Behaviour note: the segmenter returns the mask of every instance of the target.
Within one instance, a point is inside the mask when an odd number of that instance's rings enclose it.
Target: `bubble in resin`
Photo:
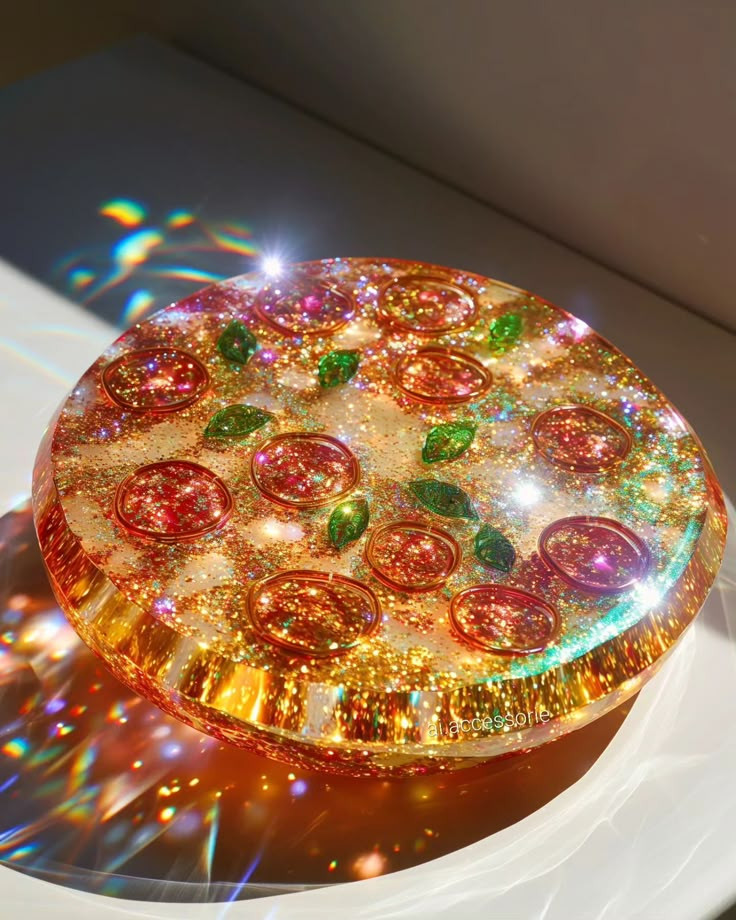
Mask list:
[[[525,655],[543,651],[556,636],[559,629],[559,620],[555,609],[541,599],[525,591],[494,584],[473,586],[454,596],[450,606],[450,621],[461,637],[477,648],[501,655]]]
[[[631,436],[623,426],[604,413],[585,405],[568,405],[550,408],[536,417],[532,427],[532,437],[537,451],[553,464],[576,472],[597,472],[609,469],[625,458],[631,448]]]
[[[115,499],[115,512],[117,520],[129,531],[137,535],[163,542],[175,542],[194,538],[212,531],[224,524],[232,511],[233,503],[229,490],[221,479],[205,467],[184,460],[167,460],[140,467],[122,481],[118,487]]]
[[[106,366],[102,373],[103,387],[109,398],[124,409],[163,412],[178,410],[195,403],[207,388],[209,381],[208,373],[199,360],[187,352],[174,348],[161,347],[144,349],[123,354]]]
[[[601,594],[613,594],[627,590],[646,575],[650,564],[650,554],[644,542],[624,525],[614,520],[600,517],[579,516],[561,519],[548,526],[539,537],[539,551],[544,562],[558,575],[569,584],[585,591]]]
[[[397,521],[382,526],[374,531],[366,547],[366,558],[377,578],[388,586],[400,591],[415,592],[429,591],[440,586],[458,567],[461,557],[460,547],[451,535],[440,529],[409,521]]]
[[[254,627],[263,639],[287,651],[311,657],[327,657],[347,652],[379,626],[380,610],[376,596],[365,586],[349,578],[337,574],[302,570],[282,572],[266,578],[252,586],[247,599],[248,614]]]
[[[282,285],[275,283],[264,288],[255,305],[259,317],[283,332],[295,335],[331,334],[347,323],[354,316],[355,308],[353,301],[345,292],[310,279],[296,279]]]
[[[394,280],[384,287],[379,297],[378,312],[381,317],[401,329],[424,335],[437,335],[465,328],[473,322],[477,315],[477,307],[474,299],[469,292],[440,278],[424,275],[413,275]]]
[[[406,395],[421,402],[437,404],[453,404],[465,402],[477,397],[487,390],[491,382],[491,374],[482,364],[462,352],[447,348],[426,347],[404,356],[398,362],[395,369],[396,383]]]
[[[353,490],[360,477],[360,468],[357,460],[350,450],[338,440],[326,435],[299,432],[277,435],[261,443],[254,453],[251,468],[254,481],[261,493],[275,503],[287,506],[316,507],[330,503]]]

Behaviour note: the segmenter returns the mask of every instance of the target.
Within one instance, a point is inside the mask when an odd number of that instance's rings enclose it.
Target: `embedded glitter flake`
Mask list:
[[[598,472],[610,469],[626,457],[631,447],[631,437],[624,427],[604,413],[586,405],[566,405],[548,409],[536,417],[532,426],[532,437],[537,451],[546,459],[557,466],[577,472]]]
[[[286,286],[274,285],[265,287],[256,303],[256,310],[260,318],[282,331],[295,335],[313,335],[333,333],[351,319],[354,313],[354,304],[349,296],[333,287],[308,279],[295,279]]]
[[[289,652],[309,657],[327,657],[345,653],[371,634],[379,625],[380,611],[377,599],[367,587],[353,580],[337,574],[298,570],[275,574],[255,584],[248,593],[247,604],[249,617],[260,636],[268,642]]]
[[[350,492],[359,481],[360,471],[358,461],[348,448],[336,439],[328,436],[301,432],[278,435],[260,444],[254,454],[251,466],[253,479],[260,491],[268,498],[278,504],[306,508],[319,506],[330,503]]]
[[[273,414],[254,406],[237,404],[224,408],[213,415],[204,432],[205,438],[224,439],[243,437],[267,424],[275,418]]]
[[[508,313],[490,323],[488,344],[491,350],[496,353],[503,354],[519,342],[522,330],[522,319],[518,314]]]
[[[207,388],[209,381],[206,369],[194,356],[175,348],[156,347],[125,353],[105,367],[102,373],[103,388],[110,399],[124,409],[163,413],[182,409],[196,402]]]
[[[318,369],[318,377],[320,384],[323,388],[331,388],[347,382],[356,374],[360,361],[359,352],[346,350],[335,350],[322,357],[319,362]]]
[[[410,482],[409,487],[417,499],[427,508],[438,515],[450,518],[471,519],[477,519],[478,515],[469,496],[459,487],[452,484],[432,479],[423,479]]]
[[[514,564],[516,556],[515,551],[510,541],[498,530],[484,523],[475,536],[474,546],[476,558],[484,565],[506,573],[510,572]]]
[[[246,364],[257,350],[258,344],[255,335],[239,320],[235,319],[231,321],[220,336],[217,342],[217,348],[224,358],[236,364]]]
[[[626,591],[645,576],[650,565],[650,554],[642,540],[624,525],[614,520],[598,517],[577,516],[558,520],[545,529],[539,539],[539,551],[544,562],[567,583],[584,591],[599,594],[613,594]]]
[[[379,297],[378,310],[380,317],[401,329],[423,335],[438,335],[465,328],[475,320],[477,309],[474,299],[470,293],[461,287],[432,276],[414,275],[394,280],[384,287]]]
[[[433,590],[443,584],[459,565],[461,557],[460,548],[452,536],[442,530],[407,521],[399,521],[384,525],[373,532],[366,548],[366,558],[377,578],[386,585],[398,591],[421,592]]]
[[[425,463],[430,463],[455,459],[464,453],[470,446],[474,439],[477,427],[473,422],[461,421],[462,422],[446,423],[433,427],[428,434],[422,450],[422,458]]]
[[[450,609],[450,621],[460,636],[475,647],[500,655],[526,655],[543,651],[556,635],[559,628],[559,621],[555,609],[539,598],[522,590],[498,585],[478,585],[462,591],[452,598]]]
[[[362,498],[355,498],[342,503],[335,508],[330,517],[328,524],[328,533],[330,541],[335,548],[341,549],[351,542],[358,540],[368,526],[370,516],[368,502]]]
[[[194,538],[215,530],[226,522],[232,509],[232,498],[224,482],[208,469],[197,464],[181,460],[168,460],[140,467],[122,481],[118,487],[115,499],[115,514],[119,523],[131,533],[162,542],[175,542]]]
[[[465,402],[481,395],[491,384],[491,375],[482,364],[462,352],[436,347],[426,347],[402,357],[396,365],[395,378],[400,389],[408,396],[421,402],[437,404],[452,404]]]

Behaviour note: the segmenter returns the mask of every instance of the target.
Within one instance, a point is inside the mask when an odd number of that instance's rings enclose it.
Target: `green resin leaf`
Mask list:
[[[331,388],[347,382],[356,374],[360,361],[360,356],[359,352],[347,350],[335,350],[322,357],[318,365],[318,374],[320,385],[324,388]]]
[[[423,479],[410,482],[409,487],[417,499],[432,512],[445,517],[454,518],[477,519],[478,515],[468,495],[458,486],[433,479]]]
[[[367,528],[370,516],[368,503],[365,499],[359,498],[345,501],[336,507],[329,518],[328,531],[330,542],[338,549],[342,549],[345,545],[358,539]]]
[[[473,422],[462,421],[458,422],[441,424],[432,428],[428,434],[422,452],[422,458],[425,463],[430,463],[455,459],[465,452],[473,442],[477,427]]]
[[[206,428],[204,434],[208,438],[232,438],[245,436],[263,426],[276,417],[273,414],[254,406],[249,405],[235,404],[222,409],[213,415]]]
[[[511,543],[501,532],[487,524],[483,524],[476,535],[474,545],[476,558],[484,565],[491,567],[506,573],[510,572],[514,564],[516,556],[515,551]]]
[[[522,319],[520,315],[512,313],[508,313],[495,320],[490,324],[489,337],[489,346],[491,350],[500,353],[504,353],[512,347],[517,344],[521,336],[522,328]]]
[[[240,321],[236,319],[230,322],[218,339],[217,348],[226,359],[232,362],[240,364],[246,364],[256,351],[258,346],[255,335]]]

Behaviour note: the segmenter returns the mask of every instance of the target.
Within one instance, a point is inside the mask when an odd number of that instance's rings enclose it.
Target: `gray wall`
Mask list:
[[[295,102],[591,256],[735,330],[734,267],[736,252],[736,6],[733,0],[560,0],[553,2],[478,0],[291,0],[158,0],[114,0],[113,5],[155,32],[171,37],[197,54]]]

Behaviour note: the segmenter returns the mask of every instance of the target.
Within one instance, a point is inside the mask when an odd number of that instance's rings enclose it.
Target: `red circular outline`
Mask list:
[[[138,467],[124,478],[117,486],[114,502],[114,512],[117,523],[129,532],[142,537],[164,543],[175,543],[191,540],[220,528],[224,525],[231,515],[234,505],[232,494],[224,481],[212,471],[201,465],[190,461],[177,458],[172,458]],[[172,465],[173,464],[186,467],[202,475],[221,489],[226,498],[226,505],[222,515],[212,523],[202,528],[174,535],[164,535],[159,531],[151,530],[129,523],[120,508],[125,497],[125,491],[133,480],[142,472]]]
[[[550,570],[570,586],[588,593],[600,595],[615,595],[625,592],[645,577],[651,567],[652,559],[650,551],[646,543],[631,530],[619,522],[610,518],[584,515],[561,518],[547,526],[540,535],[538,541],[538,549],[541,559]],[[546,544],[554,534],[568,526],[580,524],[596,525],[616,533],[635,549],[639,557],[640,563],[639,567],[640,573],[621,586],[613,587],[594,587],[576,579],[569,575],[556,563],[547,549]]]

